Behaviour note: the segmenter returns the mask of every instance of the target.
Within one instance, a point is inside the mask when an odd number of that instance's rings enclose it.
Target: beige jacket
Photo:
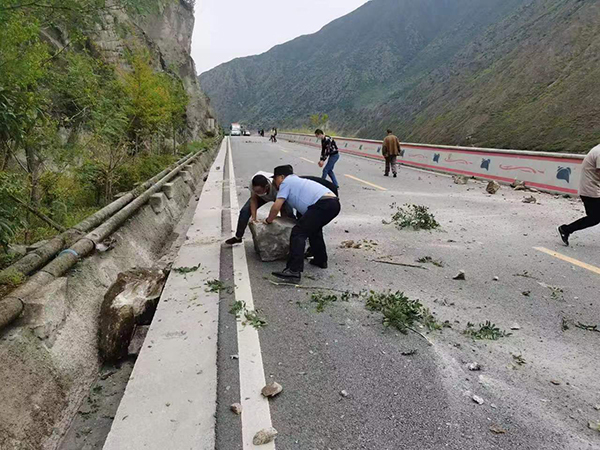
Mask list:
[[[384,157],[393,156],[398,156],[400,153],[400,143],[398,138],[394,134],[390,134],[383,140],[382,154]]]

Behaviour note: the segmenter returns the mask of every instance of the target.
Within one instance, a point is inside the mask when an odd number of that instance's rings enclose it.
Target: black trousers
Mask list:
[[[600,198],[596,198],[581,196],[581,198],[585,206],[586,216],[564,227],[564,230],[569,234],[600,224]]]
[[[340,212],[341,206],[338,198],[328,198],[320,200],[310,207],[307,211],[300,219],[298,223],[292,230],[290,241],[290,255],[288,260],[287,267],[292,270],[298,272],[302,272],[304,268],[304,254],[307,238],[309,241],[312,252],[315,262],[322,264],[327,263],[327,256],[326,247],[323,236],[323,227],[332,221]]]

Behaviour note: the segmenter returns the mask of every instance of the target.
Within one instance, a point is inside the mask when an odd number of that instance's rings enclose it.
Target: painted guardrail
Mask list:
[[[398,162],[405,165],[429,170],[462,175],[506,183],[511,183],[517,180],[524,181],[527,186],[554,193],[578,194],[581,166],[584,155],[556,153],[463,147],[407,143],[402,143]],[[381,153],[382,141],[335,137],[340,152],[368,158],[383,160]],[[321,144],[315,136],[285,132],[279,133],[278,137],[288,141],[320,148]]]

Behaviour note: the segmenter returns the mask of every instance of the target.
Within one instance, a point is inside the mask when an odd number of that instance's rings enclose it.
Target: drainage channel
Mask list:
[[[113,421],[134,367],[136,359],[136,355],[131,355],[116,365],[105,365],[100,369],[96,382],[92,385],[88,394],[82,402],[67,432],[56,449],[61,450],[89,450],[102,449],[112,426]],[[190,202],[183,216],[174,229],[170,238],[166,243],[161,261],[162,263],[173,262],[185,240],[188,229],[192,223],[193,219],[204,184],[201,178],[195,192],[190,198]]]

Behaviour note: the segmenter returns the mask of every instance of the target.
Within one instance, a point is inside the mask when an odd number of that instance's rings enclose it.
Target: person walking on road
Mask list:
[[[340,214],[341,206],[338,197],[329,189],[319,183],[294,175],[291,166],[279,166],[274,169],[274,183],[278,190],[277,199],[272,207],[269,215],[265,222],[270,225],[286,202],[302,216],[292,230],[290,240],[290,255],[285,269],[280,272],[273,272],[272,275],[282,281],[298,284],[301,280],[301,275],[304,269],[304,263],[306,240],[309,240],[313,258],[310,263],[325,270],[328,265],[328,258],[322,229]]]
[[[569,236],[575,232],[600,224],[600,144],[591,150],[585,158],[581,167],[581,177],[579,190],[579,194],[583,202],[586,212],[586,216],[570,224],[565,224],[558,227],[558,231],[563,242],[567,247],[569,244]]]
[[[329,176],[336,187],[339,188],[339,184],[334,173],[334,169],[335,165],[339,159],[339,153],[337,145],[335,141],[332,137],[325,135],[321,129],[317,129],[315,132],[315,136],[322,141],[322,149],[320,161],[318,162],[319,167],[323,168],[322,178],[325,179]]]
[[[225,241],[226,244],[231,245],[241,243],[244,234],[250,220],[257,221],[257,210],[267,203],[276,201],[278,192],[272,180],[272,174],[267,172],[260,171],[252,178],[250,186],[251,195],[247,202],[240,210],[235,236]],[[288,217],[293,217],[293,210],[285,203],[282,208],[282,215]]]
[[[390,168],[395,179],[397,176],[397,158],[400,153],[400,149],[401,147],[399,139],[393,134],[392,130],[388,129],[387,131],[387,135],[383,142],[382,150],[382,154],[385,159],[385,169],[384,176],[389,176]]]

